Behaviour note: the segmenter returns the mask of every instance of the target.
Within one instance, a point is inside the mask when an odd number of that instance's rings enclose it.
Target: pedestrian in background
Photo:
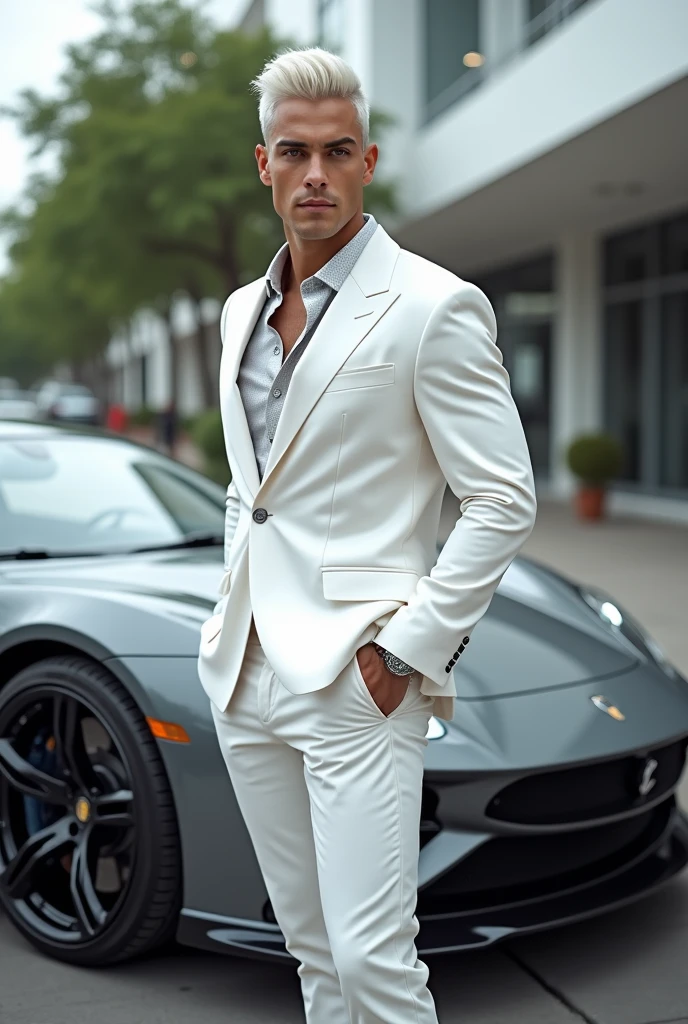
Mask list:
[[[174,400],[170,400],[163,409],[160,414],[159,423],[159,429],[160,439],[164,452],[174,459],[175,454],[178,429],[178,420],[176,406]]]

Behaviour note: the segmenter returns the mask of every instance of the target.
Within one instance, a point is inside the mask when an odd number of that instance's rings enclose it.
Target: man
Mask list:
[[[256,82],[264,143],[256,148],[259,176],[271,192],[287,238],[264,277],[232,293],[222,313],[221,408],[232,481],[227,492],[225,570],[216,612],[203,627],[198,672],[211,704],[219,742],[287,947],[298,960],[307,1024],[433,1024],[437,1019],[426,967],[416,956],[416,894],[423,757],[430,714],[451,720],[456,692],[452,671],[506,569],[531,531],[535,513],[533,480],[526,442],[502,363],[491,306],[479,289],[401,248],[363,210],[363,187],[372,180],[379,150],[368,141],[368,108],[357,76],[343,60],[320,49],[287,52],[268,64]],[[460,500],[462,515],[437,559],[436,545],[441,504],[447,483]]]

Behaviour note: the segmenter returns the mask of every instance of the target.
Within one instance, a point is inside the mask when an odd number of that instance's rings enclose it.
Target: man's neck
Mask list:
[[[285,226],[285,234],[289,247],[289,259],[285,268],[283,291],[299,290],[302,283],[327,264],[331,258],[357,234],[365,224],[363,213],[359,211],[340,231],[330,238],[311,240],[306,240],[296,235]]]

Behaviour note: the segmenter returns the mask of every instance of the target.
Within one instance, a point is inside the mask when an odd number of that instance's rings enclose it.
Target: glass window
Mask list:
[[[675,488],[688,488],[688,292],[665,296],[662,305],[662,376],[661,429],[662,441],[661,446],[660,481],[662,485]]]
[[[623,284],[643,280],[648,276],[651,239],[650,231],[646,228],[640,228],[610,238],[605,245],[605,284],[610,285]]]
[[[528,21],[526,29],[526,36],[528,44],[532,44],[550,32],[585,4],[589,0],[527,0],[527,11]]]
[[[548,476],[550,463],[552,342],[552,323],[556,308],[556,295],[554,291],[554,259],[550,254],[537,259],[493,271],[477,279],[476,284],[483,289],[495,308],[498,327],[498,344],[503,354],[504,364],[510,375],[511,390],[522,421],[536,478]]]
[[[628,481],[640,481],[641,435],[641,381],[642,359],[642,304],[639,300],[609,306],[607,310],[606,349],[606,371],[605,376],[607,424],[611,432],[616,435],[624,446],[625,463],[620,479]]]
[[[479,0],[463,0],[459,3],[454,0],[425,0],[425,55],[426,77],[426,102],[431,103],[464,76],[475,75],[477,69],[464,65],[464,56],[471,52],[480,52],[479,37]]]
[[[63,439],[35,440],[8,440],[0,442],[0,551],[39,547],[50,552],[69,551],[108,552],[139,546],[164,544],[180,540],[187,534],[198,531],[222,534],[224,529],[224,490],[201,476],[151,451],[123,442],[77,436]]]
[[[688,273],[688,213],[662,224],[660,234],[660,250],[661,270],[662,274]]]

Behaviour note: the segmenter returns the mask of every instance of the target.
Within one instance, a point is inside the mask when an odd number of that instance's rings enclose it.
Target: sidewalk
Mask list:
[[[599,522],[584,522],[576,519],[570,504],[541,501],[539,505],[537,520],[533,532],[522,550],[523,554],[543,562],[578,581],[596,585],[606,590],[654,636],[669,658],[683,674],[688,676],[688,527],[664,523],[654,523],[618,516]]]

